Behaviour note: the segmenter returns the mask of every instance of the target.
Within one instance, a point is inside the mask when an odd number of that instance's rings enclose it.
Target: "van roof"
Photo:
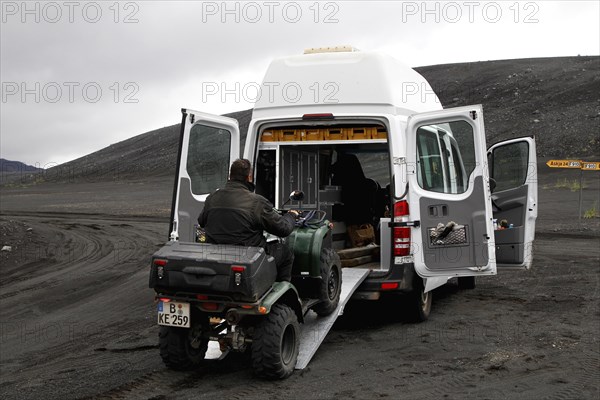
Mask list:
[[[441,103],[429,84],[419,73],[388,55],[378,52],[346,51],[320,52],[280,58],[273,60],[267,70],[261,86],[261,93],[256,102],[254,109],[264,116],[271,110],[282,108],[316,106],[334,108],[339,112],[346,105],[369,105],[371,110],[376,105],[396,108],[397,113],[409,115],[415,113],[442,109]]]

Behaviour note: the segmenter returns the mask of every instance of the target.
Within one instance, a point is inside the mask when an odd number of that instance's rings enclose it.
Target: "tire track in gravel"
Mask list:
[[[369,322],[364,313],[355,313],[355,318],[334,329],[306,371],[298,371],[285,381],[272,382],[255,379],[248,359],[232,354],[222,361],[209,363],[193,372],[172,372],[162,365],[156,348],[157,338],[152,291],[147,288],[148,257],[166,236],[167,224],[151,220],[32,215],[23,218],[51,244],[53,239],[66,242],[70,248],[81,246],[81,251],[63,251],[51,264],[40,258],[0,276],[0,294],[11,294],[2,301],[0,335],[0,391],[8,398],[207,399],[221,398],[250,400],[268,398],[318,399],[345,398],[541,398],[556,399],[597,397],[599,361],[597,331],[597,316],[598,273],[594,259],[580,257],[576,266],[555,262],[555,252],[567,260],[576,258],[598,240],[547,236],[540,237],[533,273],[505,274],[480,281],[475,291],[465,292],[447,289],[435,301],[431,320],[417,326],[390,320],[389,315],[397,312],[398,302],[381,312],[382,302],[368,306],[382,316]],[[349,315],[356,304],[348,304]]]
[[[53,397],[71,398],[94,389],[88,385],[89,381],[110,382],[124,380],[126,375],[111,377],[111,368],[105,367],[113,363],[117,366],[136,365],[134,361],[151,355],[155,338],[149,331],[155,325],[148,318],[151,312],[153,295],[147,287],[147,271],[150,255],[166,236],[167,224],[134,219],[128,223],[118,220],[85,219],[77,220],[54,216],[38,216],[17,217],[32,227],[40,238],[39,248],[21,255],[22,265],[0,276],[0,298],[2,302],[0,310],[0,387],[3,393],[14,398],[41,398],[44,390],[53,390]],[[110,347],[128,340],[135,346],[147,346],[148,350],[132,355],[123,353],[105,354],[94,352],[95,348]],[[52,387],[51,382],[66,381],[71,385]],[[60,372],[70,370],[74,364],[78,366],[77,374]],[[125,368],[126,373],[137,373],[136,368]]]

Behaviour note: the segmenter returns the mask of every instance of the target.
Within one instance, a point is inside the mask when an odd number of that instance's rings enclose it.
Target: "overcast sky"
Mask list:
[[[1,157],[43,167],[59,164],[144,132],[179,122],[181,107],[220,114],[250,108],[253,95],[241,89],[260,83],[269,63],[273,58],[302,53],[305,48],[347,44],[363,50],[382,50],[411,66],[517,58],[592,55],[600,54],[600,2],[595,1],[535,1],[375,2],[371,1],[331,2],[216,2],[170,1],[98,2],[41,2],[3,1],[1,5]],[[223,89],[230,89],[230,94],[223,97]]]

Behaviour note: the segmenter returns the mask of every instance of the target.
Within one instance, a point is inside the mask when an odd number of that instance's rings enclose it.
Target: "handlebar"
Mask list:
[[[298,212],[298,216],[294,218],[296,226],[305,226],[318,225],[324,220],[326,216],[326,212],[322,210],[293,210]],[[276,209],[283,216],[291,210]]]

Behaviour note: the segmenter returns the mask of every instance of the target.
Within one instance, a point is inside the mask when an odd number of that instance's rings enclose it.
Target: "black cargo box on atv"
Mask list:
[[[274,259],[267,254],[263,248],[228,245],[223,245],[192,243],[169,242],[154,254],[152,260],[149,286],[157,291],[175,295],[187,293],[225,295],[236,301],[255,302],[270,288],[275,281],[277,272]]]

